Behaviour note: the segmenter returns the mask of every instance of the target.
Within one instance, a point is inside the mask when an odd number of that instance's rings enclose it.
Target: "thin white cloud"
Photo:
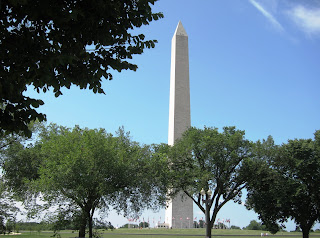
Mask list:
[[[249,0],[250,3],[266,17],[272,24],[275,28],[281,31],[284,31],[284,28],[282,26],[271,13],[266,10],[263,6],[254,0]]]
[[[320,8],[307,8],[301,5],[292,8],[288,13],[291,18],[301,30],[305,32],[309,35],[320,35]]]

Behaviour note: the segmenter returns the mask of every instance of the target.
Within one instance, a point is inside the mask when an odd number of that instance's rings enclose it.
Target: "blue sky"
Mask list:
[[[62,96],[55,98],[52,93],[42,94],[28,93],[44,100],[45,104],[39,111],[46,113],[48,121],[71,127],[77,124],[82,127],[97,128],[101,127],[112,133],[120,126],[131,132],[132,138],[137,141],[148,144],[153,143],[167,142],[168,126],[170,65],[171,38],[180,19],[189,37],[191,104],[191,124],[197,127],[210,126],[214,127],[233,126],[246,131],[246,137],[254,141],[265,138],[269,135],[273,136],[277,144],[296,138],[313,138],[313,133],[320,128],[320,4],[319,0],[226,0],[222,1],[204,0],[159,0],[153,8],[155,12],[160,11],[164,13],[165,18],[136,30],[145,34],[148,39],[158,39],[156,49],[146,50],[144,54],[134,57],[132,61],[139,66],[137,72],[125,71],[120,73],[114,72],[114,80],[102,82],[107,95],[97,95],[87,90],[80,90],[74,87],[70,90],[64,90]],[[242,227],[248,225],[251,219],[257,219],[256,214],[251,211],[246,211],[243,206],[231,202],[219,213],[218,218],[230,218],[232,224]],[[114,225],[123,225],[127,220],[112,213],[109,217]],[[164,211],[155,214],[145,213],[144,218],[154,219],[164,218]],[[195,217],[203,217],[195,209]],[[294,229],[294,225],[290,224],[288,229]]]

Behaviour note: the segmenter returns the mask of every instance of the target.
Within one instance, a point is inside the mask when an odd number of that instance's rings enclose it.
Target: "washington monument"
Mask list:
[[[190,103],[189,69],[188,42],[188,36],[181,22],[179,22],[172,39],[171,58],[170,92],[169,115],[168,144],[172,146],[177,139],[181,138],[182,134],[191,126]],[[175,198],[169,201],[165,213],[165,223],[167,223],[169,227],[176,228],[193,228],[193,201],[182,192],[180,192]]]

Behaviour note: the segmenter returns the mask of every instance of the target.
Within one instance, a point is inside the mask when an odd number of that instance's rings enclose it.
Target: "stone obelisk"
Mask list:
[[[168,144],[172,146],[177,139],[181,138],[182,134],[191,126],[190,103],[189,69],[188,40],[188,36],[181,22],[179,22],[172,39],[171,58],[170,92],[169,117]],[[182,192],[169,201],[165,213],[165,223],[167,223],[169,227],[176,228],[193,228],[193,201]]]

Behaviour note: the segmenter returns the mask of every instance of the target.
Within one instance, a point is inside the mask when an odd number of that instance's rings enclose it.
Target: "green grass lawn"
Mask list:
[[[135,229],[119,229],[111,231],[100,230],[101,233],[103,233],[103,238],[125,238],[129,237],[158,238],[171,238],[194,237],[205,237],[205,229],[141,229],[143,230]],[[212,235],[215,237],[219,237],[223,238],[223,235],[229,235],[225,238],[238,238],[241,234],[241,238],[245,238],[260,237],[261,231],[243,230],[212,230]],[[9,238],[48,238],[53,236],[53,232],[49,231],[35,232],[26,231],[19,235],[10,235]],[[269,232],[269,236],[285,237],[289,236],[298,237],[302,237],[302,233],[296,232],[280,232],[275,235],[271,235]],[[75,231],[62,231],[59,233],[61,236],[61,238],[72,238],[77,237],[78,233]],[[320,238],[320,232],[312,232],[309,236],[315,236]]]

